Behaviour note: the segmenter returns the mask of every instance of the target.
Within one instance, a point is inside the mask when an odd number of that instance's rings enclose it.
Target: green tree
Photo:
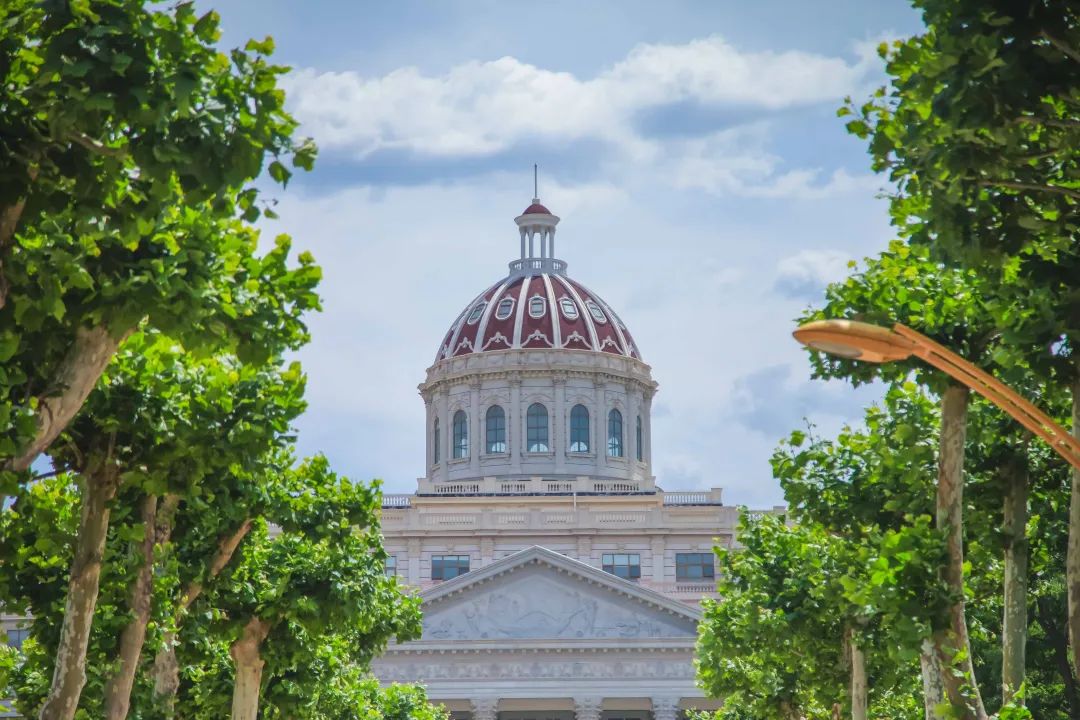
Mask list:
[[[1040,353],[1025,353],[1025,363],[1045,381],[1072,391],[1072,432],[1080,433],[1080,281],[1080,168],[1075,149],[1080,143],[1080,94],[1076,78],[1080,72],[1080,16],[1069,0],[1016,3],[999,0],[915,0],[928,29],[922,34],[883,48],[890,84],[861,107],[850,106],[840,112],[853,116],[848,129],[868,141],[875,169],[888,174],[898,188],[891,204],[894,223],[911,242],[931,249],[935,258],[969,267],[1010,291],[991,307],[1005,340],[1019,347],[1043,348]],[[1080,473],[1072,479],[1069,543],[1066,564],[1069,599],[1068,621],[1074,673],[1080,673]]]
[[[306,255],[293,270],[286,265],[287,241],[260,257],[250,223],[262,213],[254,181],[264,170],[283,186],[291,174],[284,164],[310,169],[315,151],[310,141],[294,140],[295,122],[286,112],[277,78],[286,69],[266,62],[274,44],[268,39],[225,54],[217,50],[218,18],[213,11],[197,18],[191,3],[149,7],[141,0],[82,0],[78,2],[12,1],[0,7],[0,360],[0,493],[13,494],[35,458],[52,444],[82,405],[121,342],[143,322],[173,337],[191,351],[232,350],[245,360],[265,360],[301,341],[306,332],[298,316],[319,302],[311,290],[319,272]]]

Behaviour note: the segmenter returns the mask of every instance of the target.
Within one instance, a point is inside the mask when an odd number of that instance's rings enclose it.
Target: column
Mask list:
[[[652,473],[652,466],[651,443],[652,439],[651,426],[651,407],[652,399],[651,395],[645,398],[643,410],[642,414],[643,418],[643,426],[645,451],[643,454],[644,460],[648,466],[648,471]]]
[[[521,412],[521,377],[516,373],[509,378],[510,390],[510,405],[507,416],[507,437],[510,451],[511,473],[518,475],[521,471],[521,447],[522,443],[521,430],[522,417]]]
[[[653,715],[653,720],[677,720],[679,709],[678,705],[679,697],[652,697]]]
[[[469,442],[471,474],[475,477],[479,477],[479,457],[484,439],[481,431],[483,424],[480,416],[480,402],[481,380],[473,379],[469,384],[470,408],[470,419],[469,423],[470,433]]]
[[[579,697],[574,698],[575,720],[600,720],[602,709],[602,698],[595,696]]]
[[[566,432],[567,420],[565,413],[566,379],[564,374],[559,373],[554,376],[553,381],[554,401],[552,431],[552,445],[555,455],[556,473],[565,473],[565,457],[567,449],[567,441]]]
[[[594,414],[596,431],[595,433],[596,439],[595,465],[597,478],[603,475],[603,468],[606,461],[607,445],[607,426],[608,422],[605,384],[602,380],[594,382],[595,408]]]
[[[408,540],[407,547],[407,572],[408,584],[415,587],[419,587],[421,582],[421,558],[422,548],[420,539],[413,538]]]
[[[439,395],[439,410],[441,414],[440,425],[441,443],[440,452],[440,479],[444,482],[449,481],[449,469],[450,461],[453,456],[451,419],[449,409],[449,387],[445,385]]]
[[[498,712],[498,698],[480,698],[471,700],[472,710],[472,720],[497,720]]]
[[[626,389],[627,405],[630,416],[624,420],[624,431],[626,435],[627,459],[630,467],[635,469],[631,473],[631,478],[636,475],[636,462],[638,449],[637,444],[637,420],[641,411],[641,406],[638,389],[629,384]]]

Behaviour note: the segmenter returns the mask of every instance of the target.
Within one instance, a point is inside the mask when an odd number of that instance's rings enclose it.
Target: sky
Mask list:
[[[290,109],[321,149],[314,173],[295,176],[285,191],[274,190],[281,219],[265,223],[266,238],[285,231],[324,266],[324,311],[309,320],[313,341],[299,355],[309,375],[309,409],[298,422],[300,451],[325,453],[338,471],[356,479],[382,478],[386,492],[411,492],[424,470],[424,407],[417,390],[447,328],[473,296],[502,277],[519,248],[514,218],[531,202],[533,162],[540,165],[540,198],[560,218],[557,247],[572,277],[598,293],[623,317],[660,386],[653,410],[653,469],[659,486],[671,491],[723,486],[726,503],[766,508],[784,501],[768,462],[781,437],[810,423],[825,436],[858,419],[877,391],[811,380],[804,351],[790,338],[796,316],[821,299],[825,285],[846,275],[848,261],[879,252],[891,237],[882,178],[871,174],[864,142],[848,135],[836,113],[845,96],[863,99],[884,81],[877,43],[920,31],[919,16],[902,0],[649,2],[371,1],[216,0],[227,48],[271,34],[276,42],[275,60],[293,67],[283,81]]]

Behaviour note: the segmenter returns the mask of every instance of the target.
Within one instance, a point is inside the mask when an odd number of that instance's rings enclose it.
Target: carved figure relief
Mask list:
[[[439,640],[553,638],[628,638],[693,636],[694,628],[689,624],[665,617],[663,613],[601,589],[583,588],[576,582],[539,569],[515,572],[501,582],[476,588],[471,598],[469,593],[446,605],[425,609],[423,640]]]

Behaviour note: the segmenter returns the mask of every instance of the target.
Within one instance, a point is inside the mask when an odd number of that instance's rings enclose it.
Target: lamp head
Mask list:
[[[795,330],[793,334],[796,340],[810,348],[832,355],[848,359],[877,363],[891,362],[909,357],[915,351],[915,343],[890,329],[867,323],[845,320],[823,320],[806,323]]]

